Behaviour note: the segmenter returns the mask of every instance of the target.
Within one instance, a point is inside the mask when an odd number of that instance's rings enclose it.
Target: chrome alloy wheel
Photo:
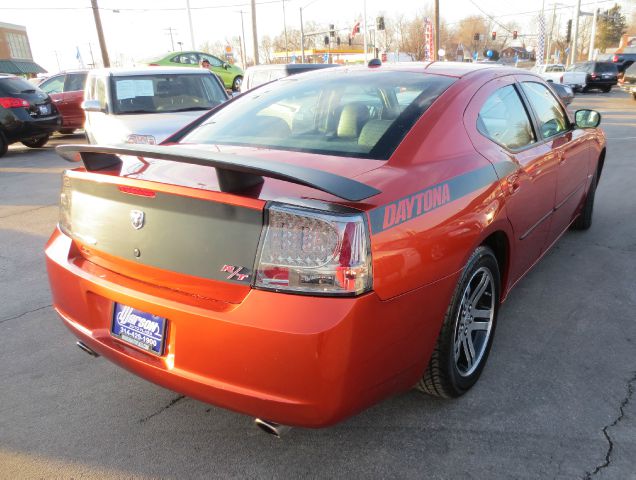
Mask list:
[[[457,315],[453,340],[455,365],[459,374],[463,377],[468,377],[477,369],[486,351],[495,315],[495,294],[493,277],[489,268],[481,267],[473,273],[462,295],[462,300]]]

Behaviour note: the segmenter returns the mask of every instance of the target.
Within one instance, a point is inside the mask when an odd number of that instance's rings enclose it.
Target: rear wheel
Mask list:
[[[470,257],[459,281],[447,310],[438,340],[425,373],[416,386],[418,390],[431,395],[447,398],[458,397],[470,389],[478,379],[485,365],[491,347],[495,329],[499,303],[500,279],[499,267],[493,251],[488,247],[480,246]]]
[[[602,90],[605,93],[609,93],[611,90],[611,86],[605,86],[607,87],[603,87]]]
[[[75,131],[75,129],[69,128],[65,129],[63,129],[59,130],[59,133],[65,135],[69,135],[74,133]]]
[[[590,228],[592,224],[592,219],[595,197],[595,193],[598,180],[598,174],[595,173],[588,192],[586,196],[583,208],[579,216],[572,225],[572,228],[576,230],[586,230]]]
[[[238,76],[234,78],[232,85],[232,90],[236,92],[239,91],[242,83],[243,78],[242,76]]]
[[[21,143],[26,146],[30,148],[40,148],[44,146],[48,141],[49,140],[49,136],[48,134],[43,136],[35,137],[28,139],[22,140]]]

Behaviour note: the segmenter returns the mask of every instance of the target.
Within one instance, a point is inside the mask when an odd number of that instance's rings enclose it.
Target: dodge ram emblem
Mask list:
[[[137,230],[141,229],[144,226],[145,214],[143,211],[139,210],[131,210],[130,213],[130,217],[133,228]]]

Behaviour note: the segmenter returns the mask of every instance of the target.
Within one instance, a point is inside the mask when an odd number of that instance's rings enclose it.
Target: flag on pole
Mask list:
[[[434,28],[433,23],[431,18],[427,17],[424,19],[425,25],[425,30],[424,61],[434,61]]]
[[[76,58],[78,61],[82,69],[85,68],[85,64],[84,63],[78,46],[76,46]]]
[[[542,11],[539,17],[539,31],[537,48],[536,57],[536,64],[540,65],[544,63],[545,49],[545,19]]]

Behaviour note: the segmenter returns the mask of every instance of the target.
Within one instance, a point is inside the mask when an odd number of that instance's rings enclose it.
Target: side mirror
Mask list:
[[[575,111],[575,123],[578,128],[595,128],[600,124],[601,120],[601,115],[597,111],[585,109]]]
[[[223,66],[224,69],[228,70],[230,68],[230,64],[228,63],[224,63]]]
[[[102,108],[100,104],[99,100],[86,100],[82,102],[81,107],[84,111],[89,112],[101,112],[106,113],[106,108]]]

